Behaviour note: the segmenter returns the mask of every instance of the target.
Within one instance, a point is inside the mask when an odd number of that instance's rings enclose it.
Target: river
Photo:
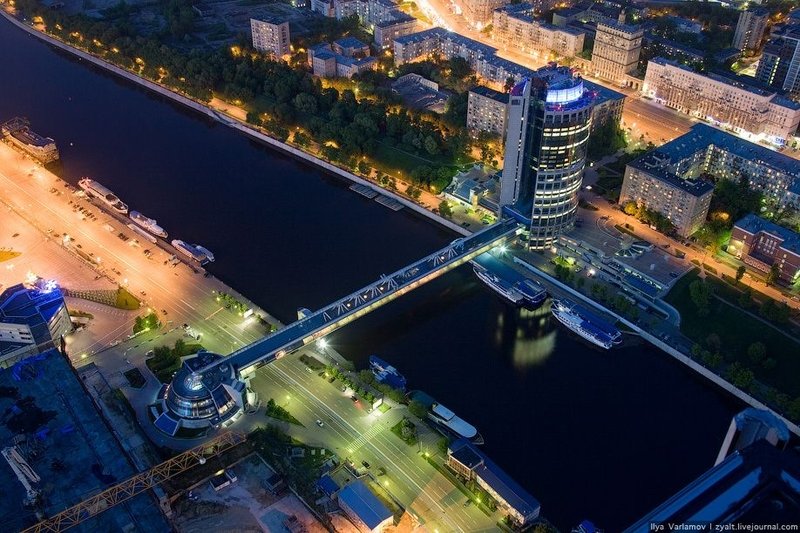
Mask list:
[[[630,345],[606,353],[591,349],[541,316],[520,316],[474,279],[468,267],[462,267],[331,335],[330,344],[361,367],[373,352],[397,366],[408,378],[410,388],[425,390],[479,428],[486,440],[484,450],[542,503],[543,514],[565,531],[587,517],[610,532],[622,529],[711,466],[731,418],[741,405],[661,352],[648,346]],[[218,259],[208,270],[284,321],[293,320],[297,307],[317,308],[440,247],[457,236],[405,210],[395,213],[348,190],[348,186],[316,169],[268,149],[227,128],[40,42],[0,19],[0,121],[20,114],[31,119],[34,130],[57,139],[62,157],[61,177],[74,184],[85,174],[112,188],[133,208],[157,219],[172,235],[210,248]]]

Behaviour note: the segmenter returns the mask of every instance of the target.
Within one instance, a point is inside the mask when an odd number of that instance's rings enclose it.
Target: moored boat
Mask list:
[[[124,215],[128,213],[128,206],[123,202],[110,190],[98,182],[89,178],[82,178],[78,183],[80,187],[88,196],[96,198],[100,200],[113,210]]]
[[[565,299],[557,299],[553,298],[551,311],[553,316],[563,325],[581,337],[595,345],[608,350],[614,345],[621,343],[621,332],[612,325],[587,311],[581,307]]]
[[[158,225],[156,220],[145,216],[139,212],[133,210],[128,214],[131,220],[155,236],[165,238],[167,237],[167,233],[162,227]]]

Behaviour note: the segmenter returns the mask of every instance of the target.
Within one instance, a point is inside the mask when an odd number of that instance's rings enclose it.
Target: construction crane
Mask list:
[[[175,476],[200,464],[205,464],[207,460],[245,441],[246,435],[236,432],[226,432],[205,443],[182,453],[150,469],[113,486],[104,491],[26,529],[21,533],[60,532],[75,526],[113,507],[150,489]]]
[[[16,446],[11,446],[3,449],[2,454],[16,475],[21,484],[23,485],[26,491],[26,496],[24,502],[25,507],[30,508],[36,508],[40,500],[41,491],[36,488],[41,479],[40,477],[27,462],[18,451]]]

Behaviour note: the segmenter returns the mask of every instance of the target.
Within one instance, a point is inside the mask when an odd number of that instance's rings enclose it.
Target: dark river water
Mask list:
[[[331,345],[362,367],[372,352],[381,355],[405,373],[411,389],[423,389],[476,426],[485,438],[484,450],[541,501],[543,514],[565,531],[587,517],[610,532],[619,531],[711,466],[730,420],[740,404],[650,346],[627,346],[605,353],[587,347],[543,317],[525,316],[505,306],[464,266],[330,336]],[[346,185],[309,166],[272,151],[231,130],[40,43],[6,21],[0,19],[0,120],[21,114],[31,119],[34,129],[57,140],[63,160],[62,177],[74,184],[85,174],[110,187],[133,208],[157,219],[174,236],[209,247],[217,256],[211,272],[286,322],[292,320],[298,307],[318,308],[450,242],[455,235],[407,212],[393,212],[348,190]]]

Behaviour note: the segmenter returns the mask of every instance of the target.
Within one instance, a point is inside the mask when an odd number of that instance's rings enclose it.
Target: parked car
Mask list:
[[[317,418],[316,423],[320,428],[324,427],[324,422],[322,422],[319,418],[318,420]]]

